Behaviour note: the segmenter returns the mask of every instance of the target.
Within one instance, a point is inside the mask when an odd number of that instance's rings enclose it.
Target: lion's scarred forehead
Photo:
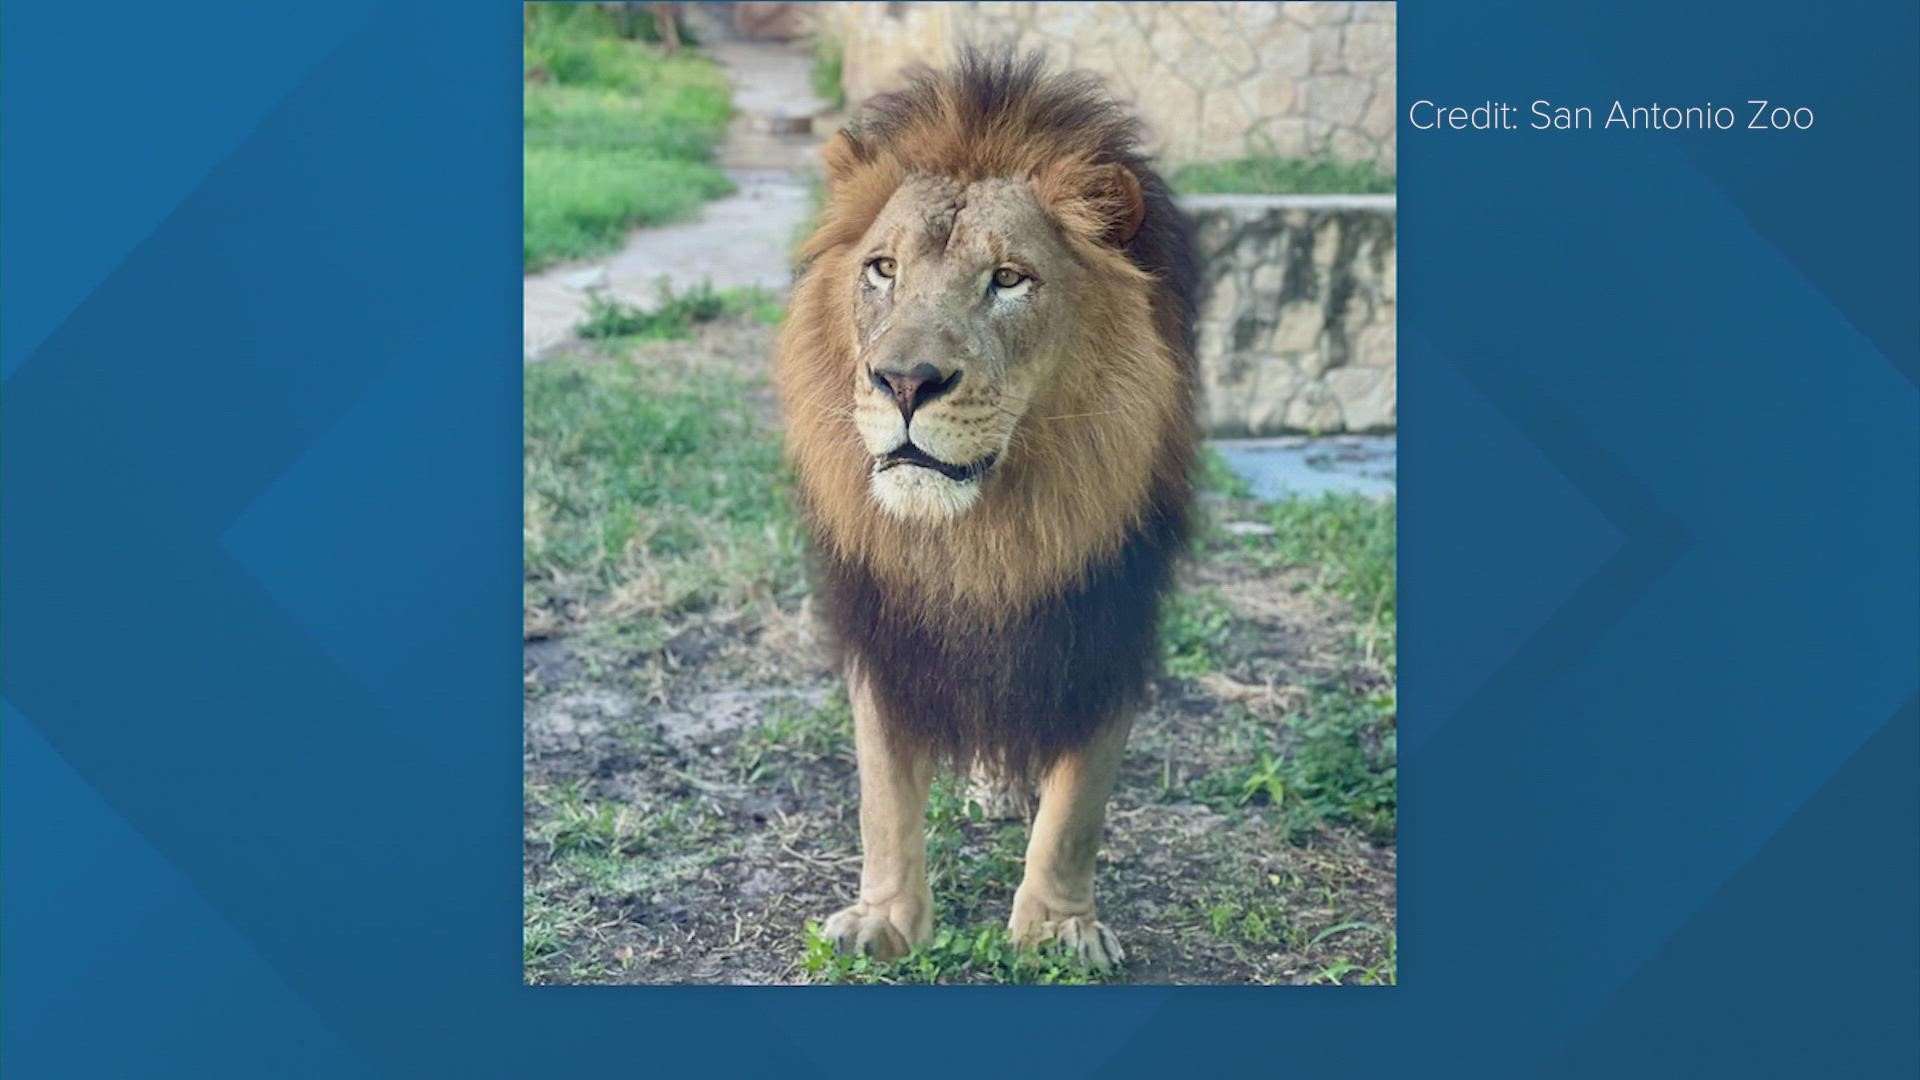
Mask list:
[[[957,217],[966,204],[967,185],[954,177],[914,176],[907,179],[889,202],[883,221],[890,217],[896,219],[898,227],[911,232],[920,239],[923,252],[938,252],[944,249],[953,231]]]
[[[938,257],[954,251],[983,251],[991,258],[1007,258],[1017,247],[1036,253],[1053,249],[1050,225],[1030,185],[1007,177],[968,181],[951,177],[913,176],[902,183],[876,221],[875,230],[882,239],[899,239],[914,256]]]

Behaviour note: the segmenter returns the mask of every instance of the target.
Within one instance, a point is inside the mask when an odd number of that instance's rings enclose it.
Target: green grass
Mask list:
[[[677,340],[691,337],[693,326],[728,316],[741,316],[766,325],[776,325],[784,316],[785,308],[770,291],[754,288],[715,289],[708,281],[676,294],[664,277],[660,282],[660,302],[654,307],[644,309],[598,295],[590,296],[587,318],[575,328],[580,335],[588,339],[635,338],[646,340]]]
[[[579,3],[532,3],[524,5],[523,57],[525,74],[529,79],[567,84],[635,88],[643,77],[636,74],[632,45],[660,43],[651,13],[610,12],[604,5]],[[699,44],[682,24],[679,37],[683,45]]]
[[[602,981],[615,973],[608,960],[624,971],[631,964],[631,948],[623,959],[607,949],[607,932],[621,925],[596,906],[607,897],[679,891],[717,862],[736,854],[739,841],[726,833],[725,814],[684,801],[644,803],[620,799],[589,800],[574,782],[556,786],[529,782],[526,793],[529,822],[526,837],[530,856],[544,864],[539,885],[527,884],[523,894],[523,964],[542,967],[550,980],[561,965],[569,981]]]
[[[529,966],[566,952],[567,943],[583,937],[597,916],[589,904],[574,898],[553,898],[529,886],[523,892],[523,963]]]
[[[737,768],[743,783],[754,784],[781,775],[781,765],[795,761],[812,761],[841,757],[852,763],[853,742],[851,709],[844,688],[836,687],[826,701],[812,709],[787,700],[771,704],[760,724],[748,731],[735,746]]]
[[[1384,932],[1386,954],[1383,960],[1373,964],[1364,964],[1347,960],[1339,960],[1325,966],[1308,980],[1309,985],[1347,983],[1350,976],[1358,985],[1377,986],[1397,985],[1397,933]]]
[[[1225,808],[1255,806],[1274,809],[1296,834],[1323,822],[1353,824],[1377,839],[1392,838],[1397,824],[1396,700],[1392,691],[1359,691],[1344,683],[1315,686],[1304,703],[1287,712],[1277,727],[1247,724],[1251,745],[1245,763],[1192,779],[1167,797],[1196,799]],[[1303,586],[1335,597],[1351,613],[1357,652],[1391,676],[1396,664],[1396,502],[1343,494],[1265,502],[1250,499],[1247,484],[1211,449],[1201,458],[1200,489],[1224,499],[1232,517],[1269,526],[1267,535],[1231,535],[1211,521],[1202,533],[1201,555],[1241,560],[1263,573],[1291,570],[1303,574]],[[1232,612],[1205,592],[1172,596],[1163,619],[1162,638],[1169,674],[1189,678],[1222,668],[1236,629]]]
[[[1396,658],[1396,504],[1393,499],[1377,500],[1353,495],[1328,495],[1318,499],[1291,499],[1267,505],[1261,515],[1275,531],[1271,538],[1251,538],[1255,561],[1264,568],[1287,566],[1305,568],[1314,576],[1314,583],[1344,598],[1359,621],[1359,644],[1366,656],[1393,670]]]
[[[1227,552],[1250,560],[1257,569],[1268,572],[1289,568],[1305,570],[1313,587],[1325,589],[1348,603],[1357,619],[1359,643],[1365,655],[1393,670],[1396,653],[1396,501],[1391,498],[1380,500],[1357,495],[1330,494],[1317,498],[1296,497],[1275,502],[1253,501],[1249,485],[1210,447],[1202,455],[1197,478],[1200,491],[1224,498],[1234,518],[1265,524],[1272,529],[1272,535],[1233,536],[1217,526],[1218,509],[1210,509],[1198,543],[1203,552]]]
[[[564,614],[572,609],[614,626],[652,625],[686,611],[796,601],[804,586],[801,534],[788,505],[788,481],[777,436],[760,426],[745,400],[752,387],[739,378],[707,370],[676,370],[643,355],[611,361],[555,360],[527,366],[524,376],[524,535],[527,606]]]
[[[1206,908],[1206,919],[1210,930],[1215,936],[1256,947],[1277,944],[1287,935],[1286,913],[1279,905],[1266,901],[1230,897],[1216,901]]]
[[[549,32],[556,30],[579,32],[585,31],[599,37],[612,37],[658,45],[662,40],[650,4],[599,4],[560,2],[542,2],[537,1],[523,6],[533,9],[527,13],[528,28]],[[684,19],[676,19],[679,43],[684,46],[697,46],[699,41]]]
[[[1239,949],[1248,947],[1259,949],[1283,947],[1296,955],[1322,951],[1320,946],[1372,938],[1385,943],[1385,957],[1370,965],[1363,965],[1336,955],[1306,979],[1309,984],[1353,982],[1362,985],[1393,985],[1397,983],[1397,936],[1366,921],[1352,920],[1338,922],[1315,931],[1299,918],[1305,913],[1292,910],[1272,889],[1249,895],[1221,897],[1206,907],[1203,916],[1210,932]]]
[[[644,848],[644,824],[635,808],[609,802],[591,803],[583,800],[576,788],[570,786],[559,793],[556,803],[551,807],[553,815],[546,823],[542,833],[554,856],[578,854],[638,855]]]
[[[1223,809],[1250,806],[1277,811],[1291,835],[1299,835],[1322,823],[1355,825],[1375,839],[1390,840],[1397,830],[1397,734],[1395,700],[1391,694],[1360,696],[1334,690],[1322,690],[1284,718],[1276,729],[1258,733],[1261,744],[1246,763],[1194,778],[1169,797],[1206,803]]]
[[[607,20],[548,12],[570,5],[536,5],[525,42],[524,137],[524,261],[528,270],[613,249],[630,228],[684,217],[703,201],[730,192],[731,184],[709,159],[724,134],[731,109],[728,84],[715,64],[689,52],[666,56],[614,34]]]
[[[1218,806],[1261,807],[1277,813],[1289,836],[1297,839],[1323,824],[1353,825],[1376,841],[1391,842],[1397,833],[1397,717],[1394,697],[1391,693],[1361,696],[1326,690],[1314,694],[1305,706],[1288,714],[1248,763],[1190,780],[1185,796]]]
[[[602,860],[616,861],[666,853],[684,845],[687,840],[704,838],[714,823],[687,803],[666,802],[655,805],[616,800],[592,800],[582,793],[577,783],[528,787],[527,802],[541,811],[541,822],[528,833],[529,838],[546,846],[549,859],[589,865]]]
[[[1246,478],[1235,472],[1222,455],[1211,447],[1203,447],[1198,465],[1196,483],[1200,491],[1217,494],[1232,500],[1244,500],[1252,498],[1251,484]]]
[[[1084,984],[1102,981],[1106,977],[1080,965],[1052,944],[1025,948],[1016,946],[1003,926],[989,925],[971,929],[944,928],[936,932],[933,942],[896,961],[880,962],[867,957],[837,954],[831,942],[822,937],[817,924],[808,923],[802,969],[809,981],[824,983],[877,984],[948,983],[1035,984]]]
[[[966,783],[961,778],[944,775],[935,779],[929,794],[926,829],[929,877],[935,891],[938,921],[947,925],[963,925],[981,912],[992,911],[996,903],[1003,904],[1018,885],[1023,873],[1027,831],[1020,823],[987,821],[983,807],[965,794]]]
[[[1371,194],[1395,192],[1395,179],[1370,163],[1346,163],[1324,158],[1301,159],[1270,156],[1255,156],[1231,160],[1190,163],[1176,167],[1169,176],[1169,184],[1179,194],[1238,193],[1263,194]]]
[[[1307,877],[1282,864],[1247,877],[1221,881],[1196,899],[1194,914],[1183,920],[1226,944],[1238,955],[1284,951],[1299,959],[1313,958],[1303,982],[1390,985],[1396,983],[1396,933],[1350,911],[1338,885],[1311,871]]]
[[[843,50],[841,42],[832,36],[822,34],[816,37],[813,48],[812,65],[810,71],[811,88],[816,96],[829,103],[836,110],[844,109],[846,101],[842,83],[843,61]]]
[[[1181,678],[1193,678],[1225,667],[1229,643],[1234,628],[1232,612],[1213,590],[1177,592],[1169,596],[1162,611],[1160,633],[1163,660],[1167,674]]]

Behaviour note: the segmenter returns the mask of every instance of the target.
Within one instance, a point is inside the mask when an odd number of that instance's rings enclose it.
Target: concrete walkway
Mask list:
[[[761,287],[783,294],[790,285],[790,252],[796,236],[810,209],[810,178],[819,172],[819,146],[836,125],[827,103],[816,98],[810,89],[810,59],[800,46],[706,38],[705,52],[721,65],[733,87],[734,116],[718,161],[736,187],[734,194],[704,204],[695,220],[666,226],[636,229],[620,251],[602,258],[555,267],[523,279],[523,354],[528,360],[571,338],[595,292],[631,304],[650,307],[657,301],[661,277],[681,289],[709,279],[715,287]]]

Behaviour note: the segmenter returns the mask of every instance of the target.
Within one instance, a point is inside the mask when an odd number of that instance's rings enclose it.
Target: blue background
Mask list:
[[[0,806],[6,1075],[840,1075],[855,1067],[970,1076],[1029,1064],[1054,1076],[1315,1073],[1915,1075],[1920,975],[1920,678],[1920,245],[1915,12],[1910,4],[1615,4],[1553,14],[1491,1],[1401,6],[1401,100],[1773,100],[1815,108],[1816,129],[1798,133],[1401,133],[1401,986],[1387,991],[1114,988],[1051,990],[532,989],[520,985],[519,5],[20,3],[0,10],[3,49],[4,717]]]

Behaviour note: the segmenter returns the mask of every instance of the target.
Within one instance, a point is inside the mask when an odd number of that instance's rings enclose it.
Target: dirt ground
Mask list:
[[[852,900],[858,876],[857,787],[844,695],[825,663],[808,601],[690,613],[643,640],[601,624],[586,604],[573,620],[530,620],[525,653],[525,818],[526,978],[533,983],[790,983],[830,978],[809,962],[807,927]],[[1395,980],[1395,872],[1390,785],[1385,819],[1297,813],[1288,796],[1259,780],[1301,745],[1300,717],[1312,701],[1391,701],[1392,668],[1363,646],[1358,617],[1307,568],[1272,565],[1239,542],[1205,543],[1183,570],[1182,594],[1201,598],[1199,648],[1154,683],[1149,706],[1136,722],[1124,773],[1112,802],[1096,890],[1101,914],[1125,945],[1129,961],[1110,981],[1153,983],[1388,983]],[[1023,824],[979,814],[957,782],[942,781],[929,820],[939,924],[971,934],[1003,922],[1019,874]],[[710,353],[758,377],[771,332],[763,326],[729,325],[704,332],[699,340],[648,346],[681,360]],[[1253,504],[1211,495],[1208,513],[1225,535],[1259,534],[1260,525],[1233,525]],[[1001,981],[1007,972],[962,964],[939,967],[935,981]],[[882,969],[854,974],[864,982],[902,979]],[[772,426],[771,401],[754,402]]]

